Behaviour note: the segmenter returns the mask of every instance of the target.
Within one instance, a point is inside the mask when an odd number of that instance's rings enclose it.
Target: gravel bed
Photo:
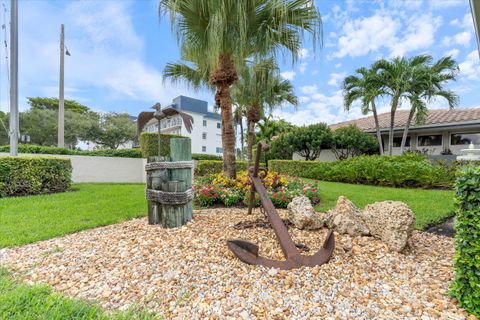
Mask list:
[[[69,296],[96,301],[106,308],[122,310],[132,306],[142,306],[155,311],[169,319],[368,319],[464,319],[468,317],[447,294],[452,277],[453,239],[429,233],[415,232],[405,253],[391,253],[382,242],[370,237],[353,237],[336,234],[336,247],[332,260],[323,266],[286,271],[246,265],[235,258],[227,248],[226,240],[235,238],[248,240],[260,245],[260,254],[271,258],[282,259],[282,254],[272,229],[259,228],[240,230],[232,228],[236,223],[263,218],[259,210],[249,217],[244,209],[212,209],[193,212],[195,220],[180,228],[168,229],[148,225],[146,219],[137,219],[16,248],[0,250],[0,264],[8,267],[19,278],[31,283],[46,283]],[[322,243],[327,230],[303,231],[290,227],[294,241],[308,246],[312,255]],[[281,216],[286,217],[286,211],[280,211]]]

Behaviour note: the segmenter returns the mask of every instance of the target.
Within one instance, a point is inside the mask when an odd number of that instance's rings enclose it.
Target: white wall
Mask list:
[[[48,156],[62,158],[67,158],[71,159],[73,169],[72,176],[72,181],[76,183],[81,182],[104,182],[127,183],[144,183],[146,180],[145,169],[146,159],[138,158],[101,157],[95,156],[60,155],[29,154],[21,154],[19,155],[38,156]],[[0,153],[1,156],[8,156],[8,153]]]

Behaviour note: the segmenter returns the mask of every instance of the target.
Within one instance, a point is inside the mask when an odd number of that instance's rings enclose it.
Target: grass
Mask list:
[[[53,292],[50,287],[43,285],[37,285],[19,284],[4,270],[0,268],[0,319],[20,320],[27,319],[59,319],[63,319],[128,320],[138,320],[161,319],[148,312],[134,309],[127,311],[108,314],[98,306],[81,300],[75,300]]]
[[[82,230],[111,224],[146,215],[146,202],[144,198],[144,184],[76,184],[72,192],[47,195],[0,199],[0,248],[25,244],[60,236]],[[433,223],[442,221],[453,214],[453,191],[445,190],[433,190],[394,188],[358,185],[330,182],[320,182],[321,198],[321,204],[316,207],[316,211],[326,211],[334,207],[339,196],[344,195],[361,208],[368,204],[378,201],[387,200],[395,200],[407,203],[416,215],[416,229],[423,229]]]
[[[338,197],[344,195],[358,207],[363,208],[368,204],[378,201],[389,200],[393,200],[405,202],[412,210],[415,214],[416,218],[415,228],[420,229],[424,229],[433,223],[440,222],[453,215],[453,199],[454,195],[452,190],[431,190],[383,187],[320,181],[319,185],[321,196],[321,203],[315,207],[316,211],[320,211],[324,212],[335,207]]]
[[[107,225],[146,215],[146,202],[144,196],[144,184],[75,184],[74,191],[63,193],[45,195],[0,199],[0,248],[25,244],[60,236],[99,226]]]

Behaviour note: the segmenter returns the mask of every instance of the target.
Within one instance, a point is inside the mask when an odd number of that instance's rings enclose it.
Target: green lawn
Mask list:
[[[0,319],[20,320],[29,319],[43,319],[47,320],[54,319],[60,319],[123,320],[134,320],[161,319],[161,316],[155,316],[145,311],[133,310],[123,312],[108,314],[98,306],[82,301],[70,299],[52,291],[48,286],[20,284],[15,282],[6,271],[0,268]]]
[[[0,199],[0,248],[10,246],[20,245],[63,235],[94,227],[107,225],[146,215],[146,202],[144,196],[144,185],[140,184],[77,184],[73,186],[74,191],[49,195],[45,195]]]
[[[344,195],[349,199],[358,207],[362,209],[368,204],[378,201],[389,200],[395,200],[404,202],[410,206],[416,216],[416,229],[423,229],[431,223],[441,221],[445,219],[453,214],[453,191],[447,190],[431,190],[417,189],[395,188],[360,185],[321,181],[319,184],[321,195],[321,203],[315,209],[318,211],[326,211],[334,207],[339,196]]]
[[[15,246],[64,235],[86,229],[115,223],[146,215],[146,202],[144,198],[144,184],[77,184],[73,186],[75,191],[50,195],[46,195],[0,199],[0,247]],[[433,222],[441,221],[453,213],[453,192],[444,190],[405,189],[357,185],[329,182],[320,182],[321,196],[321,204],[315,208],[319,211],[325,211],[334,207],[337,199],[340,195],[344,195],[355,203],[358,207],[362,208],[367,204],[383,200],[396,200],[406,202],[415,213],[417,218],[416,227],[421,230]]]

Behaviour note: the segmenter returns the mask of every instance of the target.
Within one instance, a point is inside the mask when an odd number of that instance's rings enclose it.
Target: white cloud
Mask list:
[[[400,27],[400,23],[394,19],[389,15],[378,13],[372,16],[364,18],[359,18],[352,21],[347,21],[343,28],[343,34],[338,40],[338,51],[334,54],[338,58],[342,58],[346,56],[356,57],[365,55],[371,52],[377,51],[382,47],[392,45],[396,40],[396,34]]]
[[[464,4],[466,0],[430,0],[430,6],[435,9],[443,9],[447,8]]]
[[[478,52],[476,49],[468,54],[467,59],[463,62],[459,64],[460,72],[460,74],[470,80],[480,80],[480,62]]]
[[[452,58],[456,58],[460,52],[457,48],[455,48],[450,50],[445,53],[446,56],[451,56]]]
[[[51,88],[58,87],[58,36],[60,23],[68,22],[65,27],[65,42],[72,55],[65,58],[65,84],[69,89],[66,93],[66,98],[78,100],[85,103],[91,101],[92,91],[102,92],[102,99],[114,101],[109,109],[123,107],[118,105],[119,100],[133,99],[145,103],[151,103],[156,101],[167,102],[185,90],[185,87],[173,87],[163,82],[161,71],[144,62],[145,50],[144,39],[134,28],[130,2],[124,1],[105,1],[99,2],[88,1],[84,2],[68,2],[64,8],[47,2],[30,2],[21,7],[23,17],[19,27],[20,46],[19,51],[20,74],[19,78],[21,109],[27,108],[24,97],[33,94],[55,96],[59,93]],[[104,108],[105,106],[90,105],[93,109]]]
[[[317,70],[313,70],[311,73],[312,76],[314,76],[318,74],[320,72]]]
[[[301,48],[299,51],[299,57],[300,59],[304,59],[308,58],[310,54],[308,49],[306,48]]]
[[[305,94],[310,95],[314,94],[318,91],[318,87],[315,83],[314,85],[309,85],[300,87],[300,91]]]
[[[302,73],[302,75],[305,71],[307,66],[307,63],[306,62],[302,62],[299,67],[298,70],[299,68],[300,73]]]
[[[430,47],[434,44],[436,31],[441,24],[441,18],[435,18],[428,14],[424,15],[420,16],[415,15],[403,23],[407,25],[407,26],[402,35],[397,41],[389,46],[391,51],[391,56],[402,56],[409,52],[421,49],[425,49]]]
[[[470,43],[470,41],[472,37],[472,33],[469,31],[464,31],[459,33],[458,33],[453,36],[447,36],[443,38],[442,43],[442,44],[446,46],[461,45],[468,47]]]
[[[310,101],[310,97],[306,96],[300,96],[299,98],[299,102],[301,103],[305,103]]]
[[[287,80],[293,80],[295,78],[296,74],[296,72],[294,71],[285,71],[287,72],[282,72],[281,71],[280,76],[283,78]]]
[[[346,73],[342,72],[338,73],[332,73],[330,74],[330,78],[328,82],[328,85],[337,87],[341,81],[343,81],[346,76]]]

